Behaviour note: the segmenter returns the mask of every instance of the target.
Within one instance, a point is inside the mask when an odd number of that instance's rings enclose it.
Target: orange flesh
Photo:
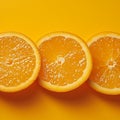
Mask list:
[[[101,38],[90,45],[90,49],[93,59],[93,69],[91,74],[90,79],[91,80],[101,86],[107,88],[120,88],[120,39],[108,37],[103,37],[105,38]]]
[[[35,59],[34,52],[29,44],[24,40],[15,36],[10,36],[12,37],[4,37],[0,38],[0,85],[2,85],[8,87],[12,87],[17,86],[26,81],[30,78],[33,72],[35,65]]]
[[[39,74],[40,79],[51,83],[52,84],[62,86],[69,84],[70,84],[76,81],[81,77],[86,66],[86,59],[84,51],[83,52],[82,48],[78,42],[70,38],[66,38],[62,36],[57,36],[45,41],[39,46],[39,50],[41,55],[41,65],[40,76]]]

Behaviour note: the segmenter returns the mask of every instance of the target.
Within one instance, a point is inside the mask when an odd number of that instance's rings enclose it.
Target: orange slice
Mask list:
[[[91,56],[88,48],[84,41],[80,38],[72,34],[68,33],[60,32],[55,32],[57,33],[52,33],[47,35],[40,39],[38,43],[39,51],[41,55],[41,69],[39,75],[39,81],[40,85],[49,90],[57,92],[65,92],[70,91],[78,87],[87,80],[88,77],[91,71],[92,65]]]
[[[120,36],[119,34],[106,32],[107,33],[101,33],[97,35],[92,38],[91,39],[88,44],[92,55],[93,61],[93,69],[89,79],[90,79],[90,83],[91,87],[100,92],[106,94],[114,95],[116,94],[120,94]]]
[[[18,33],[3,33],[1,34],[0,35],[0,91],[9,92],[14,92],[19,91],[26,88],[33,83],[38,75],[40,67],[40,60],[39,51],[31,40],[23,35]]]

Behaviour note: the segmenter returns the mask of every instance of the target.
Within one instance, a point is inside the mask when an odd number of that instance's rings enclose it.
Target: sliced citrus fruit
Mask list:
[[[92,65],[91,56],[88,48],[84,41],[80,38],[75,35],[69,33],[59,32],[55,32],[57,33],[52,33],[47,35],[40,39],[38,43],[39,51],[41,55],[41,69],[39,75],[39,81],[40,85],[49,90],[57,92],[66,92],[74,89],[78,87],[87,80],[88,77],[91,71]]]
[[[9,92],[15,92],[24,89],[33,83],[38,75],[40,67],[40,59],[39,52],[37,48],[31,40],[23,35],[18,33],[3,33],[1,34],[0,35],[0,91]]]
[[[107,94],[115,95],[116,94],[120,94],[120,35],[115,33],[114,33],[104,32],[106,33],[101,33],[92,38],[91,39],[88,44],[92,55],[93,61],[93,69],[89,79],[90,79],[90,85],[96,90],[102,93]]]

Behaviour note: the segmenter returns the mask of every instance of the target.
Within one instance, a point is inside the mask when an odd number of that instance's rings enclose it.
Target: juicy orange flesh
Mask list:
[[[101,38],[97,40],[97,41],[90,45],[90,49],[93,59],[93,69],[91,74],[90,79],[91,80],[101,86],[107,88],[120,88],[120,39],[108,37],[103,37],[105,38]]]
[[[17,86],[26,81],[29,79],[33,72],[33,70],[35,66],[35,59],[34,52],[29,44],[24,40],[15,36],[11,36],[6,37],[1,37],[0,40],[0,85],[2,85],[8,87],[12,87]]]
[[[39,48],[41,56],[41,65],[40,76],[39,76],[41,81],[42,80],[52,83],[51,84],[62,86],[69,84],[70,84],[76,81],[81,77],[86,66],[86,59],[84,51],[83,52],[82,48],[78,42],[70,38],[66,38],[63,36],[56,36],[58,37],[53,37],[50,39],[45,41],[41,44]]]

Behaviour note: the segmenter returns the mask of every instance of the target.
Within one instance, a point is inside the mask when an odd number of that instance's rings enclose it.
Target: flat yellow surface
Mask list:
[[[120,0],[0,0],[0,32],[14,31],[23,33],[29,37],[36,42],[41,36],[47,33],[51,32],[60,31],[64,31],[71,32],[80,36],[86,41],[90,37],[95,34],[99,32],[107,31],[120,32]],[[22,92],[15,94],[8,94],[0,93],[0,120],[116,120],[120,119],[120,96],[109,96],[100,94],[91,89],[87,84],[83,85],[78,89],[68,93],[55,93],[49,92],[40,87],[35,83],[32,87]]]

